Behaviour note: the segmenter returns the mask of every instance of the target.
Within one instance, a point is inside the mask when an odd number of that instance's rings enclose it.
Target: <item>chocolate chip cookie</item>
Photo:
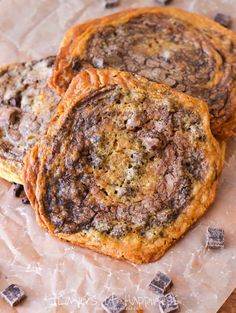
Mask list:
[[[56,62],[55,71],[50,84],[62,95],[67,89],[72,78],[81,70],[88,67],[103,68],[109,67],[127,71],[141,75],[152,81],[166,84],[178,90],[207,101],[211,116],[211,128],[214,135],[220,138],[226,139],[233,134],[233,130],[236,126],[236,35],[231,31],[223,27],[214,21],[202,16],[172,8],[142,8],[125,11],[84,24],[76,26],[67,33],[62,43]],[[72,64],[77,64],[76,69]]]
[[[10,65],[0,69],[0,176],[8,180],[22,184],[23,159],[25,154],[37,141],[40,135],[44,133],[47,128],[47,124],[57,105],[59,100],[59,96],[49,88],[47,84],[48,80],[52,73],[55,57],[49,57],[36,61],[32,61]]]
[[[218,179],[221,172],[223,153],[211,132],[208,109],[204,102],[181,93],[165,85],[161,85],[131,73],[112,70],[99,70],[91,68],[81,72],[74,78],[49,126],[48,132],[26,157],[24,176],[26,193],[42,227],[58,238],[65,240],[120,259],[126,259],[136,263],[150,262],[159,259],[171,245],[198,219],[202,216],[214,199]]]

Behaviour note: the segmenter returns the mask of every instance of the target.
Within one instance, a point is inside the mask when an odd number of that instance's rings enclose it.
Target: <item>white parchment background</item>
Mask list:
[[[85,313],[102,312],[101,303],[105,297],[113,293],[124,297],[129,303],[128,312],[136,312],[138,301],[142,303],[144,312],[158,312],[155,302],[155,296],[148,290],[147,285],[158,270],[164,271],[171,276],[174,282],[173,290],[181,304],[181,312],[196,313],[215,313],[236,286],[236,139],[232,139],[228,147],[226,163],[219,188],[217,199],[204,218],[159,261],[148,265],[137,266],[124,262],[113,260],[107,257],[76,247],[58,241],[42,231],[36,223],[34,213],[30,206],[23,206],[20,200],[12,197],[12,185],[0,180],[0,290],[12,283],[17,283],[26,291],[28,298],[23,304],[13,309],[0,299],[0,312],[7,313],[13,312],[24,313],[71,313],[78,312]],[[64,31],[75,24],[86,19],[112,13],[116,10],[104,10],[103,0],[40,0],[0,0],[0,65],[55,54]],[[228,13],[235,18],[234,28],[236,31],[236,0],[173,0],[173,5],[213,17],[218,12]],[[205,251],[204,246],[205,229],[210,225],[224,228],[226,237],[226,249],[219,251]],[[118,10],[131,7],[155,5],[154,0],[133,1],[123,0]]]

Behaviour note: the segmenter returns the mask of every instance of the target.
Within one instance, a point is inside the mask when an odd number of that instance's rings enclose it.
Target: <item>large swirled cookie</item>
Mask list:
[[[55,71],[51,81],[52,86],[61,94],[65,92],[73,76],[77,74],[81,69],[91,66],[98,68],[110,67],[135,73],[157,82],[163,83],[204,100],[208,103],[211,116],[211,127],[214,135],[223,138],[231,136],[236,125],[236,35],[231,31],[223,27],[217,23],[205,17],[172,8],[142,8],[122,12],[87,23],[76,26],[66,34],[57,57]]]
[[[47,85],[48,80],[51,75],[55,57],[50,57],[40,60],[10,65],[0,69],[0,176],[10,181],[22,183],[23,159],[25,154],[35,143],[45,131],[50,118],[54,111],[59,101],[59,97]]]
[[[26,157],[24,176],[26,193],[36,213],[39,223],[52,234],[59,238],[120,259],[125,259],[138,263],[153,261],[161,257],[170,246],[198,219],[202,216],[214,199],[218,178],[221,170],[223,154],[211,132],[208,109],[205,103],[168,87],[128,73],[114,70],[99,70],[91,68],[78,74],[73,80],[50,124],[47,134],[32,150]]]

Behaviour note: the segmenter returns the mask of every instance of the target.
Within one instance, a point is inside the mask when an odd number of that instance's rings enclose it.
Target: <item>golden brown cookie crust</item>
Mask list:
[[[212,100],[210,110],[214,111],[217,106],[219,106],[216,113],[213,114],[211,123],[212,130],[214,135],[220,138],[225,139],[233,135],[236,124],[236,96],[235,67],[236,61],[235,52],[230,52],[232,44],[236,52],[236,35],[231,31],[223,27],[219,24],[208,18],[184,11],[179,9],[155,7],[156,8],[145,8],[133,9],[121,12],[86,23],[76,26],[67,32],[61,44],[60,50],[56,60],[55,69],[54,73],[51,79],[51,84],[61,96],[66,91],[71,80],[76,75],[76,71],[71,70],[71,65],[72,59],[77,57],[82,60],[86,57],[87,51],[87,44],[96,33],[101,29],[108,26],[118,27],[118,26],[128,22],[134,18],[146,14],[160,14],[173,17],[183,22],[201,32],[201,36],[207,36],[207,47],[204,47],[205,43],[203,43],[202,51],[208,50],[209,56],[216,64],[214,70],[214,78],[208,81],[200,92],[200,98],[206,101],[212,95],[204,95],[204,88],[211,90],[215,85],[217,90],[222,88],[222,84],[226,84],[224,90],[228,89],[229,94],[227,99],[224,100],[226,104],[225,108],[221,109],[222,104],[219,93],[217,100]],[[197,96],[198,91],[186,91],[189,95]],[[228,74],[231,70],[232,82],[228,82]],[[223,73],[221,69],[224,62],[228,63]],[[163,79],[159,79],[158,83],[167,83]],[[119,65],[118,70],[128,70]],[[138,71],[133,71],[137,74],[141,75]],[[193,75],[195,79],[197,75]]]
[[[176,91],[166,86],[150,82],[140,77],[135,77],[128,73],[111,70],[101,70],[91,69],[82,72],[74,78],[64,98],[61,102],[55,115],[52,120],[46,136],[32,150],[25,158],[25,166],[24,173],[25,189],[32,206],[35,210],[38,222],[42,227],[58,238],[69,242],[113,257],[119,259],[125,259],[135,263],[146,263],[159,259],[174,242],[180,238],[205,212],[214,199],[218,180],[222,167],[224,155],[224,149],[219,148],[219,145],[212,135],[209,124],[209,115],[206,104],[196,99]],[[168,95],[172,97],[186,109],[189,109],[199,114],[206,138],[205,144],[201,145],[208,163],[208,167],[206,175],[203,181],[196,183],[192,195],[193,200],[186,206],[176,219],[166,226],[162,235],[146,237],[136,232],[130,232],[120,238],[116,238],[105,233],[91,228],[85,235],[83,232],[69,233],[55,232],[55,226],[49,219],[46,213],[47,208],[44,206],[43,199],[47,182],[45,167],[47,157],[51,152],[50,140],[58,133],[66,120],[69,114],[81,100],[86,99],[94,92],[106,86],[119,86],[123,91],[127,92],[131,90],[145,90],[145,93],[168,98]]]

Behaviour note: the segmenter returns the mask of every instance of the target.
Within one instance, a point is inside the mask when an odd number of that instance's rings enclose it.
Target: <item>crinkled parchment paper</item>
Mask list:
[[[181,312],[196,313],[215,313],[236,286],[236,138],[229,143],[226,163],[215,203],[201,221],[159,261],[148,265],[137,266],[109,258],[78,247],[74,247],[51,237],[36,225],[34,212],[29,205],[22,205],[21,201],[12,196],[13,185],[0,180],[0,290],[12,283],[17,283],[25,289],[28,299],[21,305],[14,309],[10,308],[4,301],[0,299],[0,312],[39,313],[47,313],[102,312],[101,303],[104,298],[112,293],[123,296],[129,304],[128,312],[134,312],[138,302],[142,304],[144,312],[158,312],[155,296],[146,287],[158,270],[164,271],[171,276],[174,282],[173,290],[181,304]],[[55,54],[63,32],[78,22],[130,7],[149,5],[155,5],[154,0],[133,1],[123,0],[119,8],[105,11],[102,0],[0,0],[0,65]],[[217,11],[234,15],[236,28],[236,0],[173,0],[173,5],[213,17]],[[210,225],[224,228],[226,237],[226,249],[218,251],[205,251],[204,246],[205,229]]]

